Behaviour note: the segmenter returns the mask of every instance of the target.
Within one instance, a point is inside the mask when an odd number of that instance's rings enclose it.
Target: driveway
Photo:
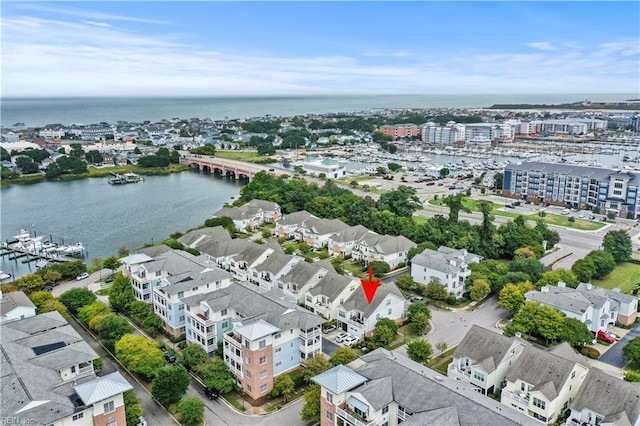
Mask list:
[[[87,288],[89,284],[96,282],[102,278],[112,274],[113,271],[109,269],[103,269],[93,273],[88,277],[82,280],[76,280],[68,281],[56,286],[52,290],[52,296],[58,297],[65,292],[73,288]]]
[[[340,345],[323,336],[322,339],[322,352],[326,355],[330,357],[340,346]]]
[[[629,361],[623,355],[622,350],[627,343],[634,338],[640,336],[640,323],[636,323],[632,329],[622,338],[616,343],[611,346],[598,360],[602,362],[622,369]]]

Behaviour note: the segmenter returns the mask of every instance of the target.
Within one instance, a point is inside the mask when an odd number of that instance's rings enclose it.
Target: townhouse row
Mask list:
[[[565,342],[549,350],[540,349],[516,337],[511,338],[474,325],[454,352],[453,360],[448,367],[448,376],[466,384],[484,395],[492,394],[498,396],[501,404],[538,421],[547,424],[566,420],[567,425],[636,425],[640,423],[640,386],[609,375],[589,365],[584,357],[578,354]]]

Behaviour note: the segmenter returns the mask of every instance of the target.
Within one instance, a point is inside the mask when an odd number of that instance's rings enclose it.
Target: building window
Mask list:
[[[328,392],[326,394],[326,398],[327,402],[333,404],[333,397],[332,393]]]
[[[279,361],[275,363],[275,367],[277,367],[281,366],[282,362],[280,361]]]
[[[72,416],[72,420],[75,421],[79,419],[82,419],[84,413],[79,413],[77,414]]]
[[[383,415],[388,413],[389,409],[388,405],[384,407],[383,406],[382,413]]]
[[[244,344],[244,346],[248,349],[250,349],[250,343],[249,341],[245,339]]]
[[[252,392],[252,388],[250,384],[249,386],[247,383],[247,388],[246,386],[247,392],[251,393]]]
[[[227,309],[223,309],[222,311],[221,309],[221,316],[226,316],[227,314]]]
[[[115,411],[114,402],[113,400],[104,404],[104,413],[107,414],[112,412]]]
[[[71,373],[75,373],[76,372],[76,368],[77,367],[73,366],[71,368]]]
[[[259,343],[259,349],[265,349],[266,345],[266,340],[261,340]]]
[[[267,384],[263,384],[262,386],[261,384],[260,391],[261,393],[265,393],[267,390],[267,386],[268,388]]]
[[[533,397],[533,406],[537,407],[543,410],[545,410],[546,406],[546,402],[539,399],[535,397]]]
[[[386,304],[387,306],[391,304],[391,300],[389,298],[386,302]]]
[[[252,376],[251,372],[247,370],[246,373],[247,378],[251,379],[252,377]]]
[[[276,348],[274,352],[277,353],[281,352],[282,348],[281,347],[277,347],[279,348]]]
[[[392,308],[389,308],[388,311],[388,315],[391,315],[392,313]]]
[[[111,421],[105,424],[105,426],[117,426],[117,422],[118,421],[114,420],[112,421]]]
[[[484,382],[484,374],[480,373],[481,372],[474,371],[473,376],[474,379],[480,381]]]
[[[266,363],[267,357],[265,356],[261,357],[260,357],[259,361],[259,365],[260,363],[261,365],[265,363]]]
[[[333,421],[333,414],[331,412],[327,410],[326,413],[326,419],[330,421]]]
[[[572,370],[571,379],[574,379],[576,375],[575,369],[573,372]]]
[[[277,333],[274,335],[274,339],[279,339],[281,337],[281,333]]]
[[[260,378],[263,379],[265,379],[267,376],[267,372],[268,371],[264,370],[260,373]]]

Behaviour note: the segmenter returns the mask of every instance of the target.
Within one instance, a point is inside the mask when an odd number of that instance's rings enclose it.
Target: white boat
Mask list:
[[[31,236],[29,232],[25,229],[21,229],[19,234],[15,235],[13,238],[21,242],[27,241],[31,239]]]
[[[71,255],[69,256],[77,255],[82,253],[86,250],[85,249],[82,243],[80,242],[79,242],[74,245],[69,246],[65,248],[64,253],[66,255]]]
[[[0,281],[3,281],[9,278],[11,278],[12,275],[4,272],[1,270],[0,271]]]

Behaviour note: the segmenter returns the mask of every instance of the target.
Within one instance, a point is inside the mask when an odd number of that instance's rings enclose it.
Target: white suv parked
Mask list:
[[[350,335],[346,337],[342,342],[345,346],[351,346],[359,341],[359,338],[355,336]]]

